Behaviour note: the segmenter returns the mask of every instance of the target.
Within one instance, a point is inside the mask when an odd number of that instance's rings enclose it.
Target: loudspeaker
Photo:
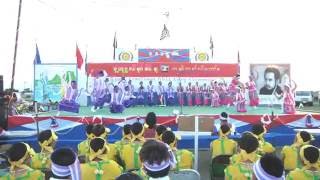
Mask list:
[[[2,129],[7,129],[7,106],[5,102],[4,96],[3,85],[3,77],[4,76],[0,75],[0,127],[4,128]]]

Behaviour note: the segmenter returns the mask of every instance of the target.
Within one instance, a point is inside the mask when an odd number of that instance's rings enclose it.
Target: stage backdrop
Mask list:
[[[77,80],[77,68],[76,64],[39,64],[35,65],[34,88],[35,89],[34,94],[34,100],[42,103],[46,103],[50,100],[54,102],[55,101],[60,101],[62,98],[64,94],[64,89],[67,83],[68,83],[73,80]]]
[[[250,67],[250,71],[255,77],[255,81],[257,89],[260,99],[260,104],[272,105],[275,104],[282,104],[283,100],[284,99],[279,99],[274,95],[277,94],[281,94],[283,88],[285,84],[290,83],[290,64],[251,64]]]

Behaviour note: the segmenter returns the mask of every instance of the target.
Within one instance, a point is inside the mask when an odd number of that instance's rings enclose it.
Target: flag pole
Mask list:
[[[114,49],[113,54],[113,60],[115,60],[115,56],[117,45],[116,32],[115,32],[113,46],[113,51]]]
[[[85,62],[85,66],[86,80],[86,91],[88,91],[88,76],[89,76],[88,72],[88,68],[87,65],[88,67],[87,60],[87,49],[86,51]]]
[[[13,93],[14,85],[15,72],[16,62],[17,51],[18,45],[19,34],[20,22],[21,12],[22,4],[22,0],[20,0],[19,3],[18,17],[17,20],[16,34],[15,45],[14,53],[13,64],[12,72],[11,85],[11,93]]]

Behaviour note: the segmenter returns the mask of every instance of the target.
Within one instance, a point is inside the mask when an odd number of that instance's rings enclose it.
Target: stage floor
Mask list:
[[[138,106],[134,107],[127,108],[121,113],[116,114],[110,112],[108,107],[105,107],[94,112],[91,111],[91,107],[80,107],[80,112],[78,113],[60,112],[59,116],[98,116],[117,117],[140,116],[145,116],[149,112],[154,112],[160,116],[170,116],[174,115],[174,111],[177,110],[180,112],[181,108],[180,106],[168,106],[164,107],[154,106]],[[210,115],[219,114],[224,111],[230,114],[256,115],[271,114],[272,110],[276,114],[282,114],[282,109],[279,107],[272,107],[274,108],[266,107],[259,107],[255,108],[251,107],[247,107],[247,113],[240,113],[236,111],[235,107],[221,107],[215,108],[211,107],[197,106],[189,107],[191,106],[182,106],[182,114],[187,115]],[[51,111],[49,112],[43,112],[38,115],[40,116],[56,116],[58,111]]]

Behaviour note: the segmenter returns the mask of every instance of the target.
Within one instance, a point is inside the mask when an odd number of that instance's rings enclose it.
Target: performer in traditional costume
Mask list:
[[[124,107],[122,103],[123,103],[123,94],[122,94],[117,86],[115,86],[114,89],[114,91],[111,96],[110,111],[112,113],[122,113],[124,111]]]
[[[174,95],[174,89],[172,85],[172,84],[171,80],[168,84],[167,93],[167,104],[170,106],[174,105],[175,102],[173,101],[175,100]]]
[[[199,87],[198,83],[197,81],[194,87],[195,99],[195,105],[200,106],[202,104],[201,100],[201,96],[200,85]]]
[[[134,105],[134,101],[135,97],[131,92],[129,86],[126,86],[124,92],[123,97],[124,95],[123,100],[123,105],[127,108],[128,108]]]
[[[249,78],[249,82],[246,83],[246,88],[248,89],[249,93],[249,98],[250,102],[249,105],[255,107],[257,107],[259,104],[259,99],[258,94],[256,88],[255,82],[254,81],[255,79],[253,75],[250,75]]]
[[[70,112],[79,113],[79,109],[80,105],[76,102],[76,100],[78,96],[77,82],[75,81],[71,81],[71,85],[67,87],[67,89],[64,97],[62,101],[59,102],[59,108],[58,106],[59,111],[65,111]]]
[[[295,84],[295,88],[292,89],[290,85],[288,84],[287,83],[284,87],[283,98],[284,96],[283,104],[284,102],[283,106],[283,110],[285,114],[295,114],[296,111],[295,106],[294,92],[296,88],[296,86]]]
[[[158,90],[157,92],[160,104],[158,105],[161,106],[166,106],[165,97],[165,87],[163,86],[161,81],[159,81]]]
[[[236,104],[237,112],[247,112],[246,107],[245,91],[243,86],[239,86],[237,89],[236,98]]]
[[[219,95],[216,89],[211,89],[211,107],[219,107],[220,105],[220,100]]]
[[[189,82],[187,87],[186,88],[186,93],[188,106],[193,106],[193,89],[191,83],[192,82]]]
[[[93,105],[94,105],[91,109],[92,112],[95,112],[97,108],[98,109],[102,109],[104,104],[105,103],[107,102],[106,87],[105,79],[103,71],[101,71],[96,75],[98,76],[94,79],[94,83],[93,87],[92,96]],[[110,93],[112,93],[111,91]]]
[[[230,106],[233,106],[235,101],[236,101],[236,98],[237,88],[240,83],[239,81],[240,77],[240,75],[238,74],[234,77],[233,78],[230,84],[229,83],[228,92],[228,99],[227,97],[228,104],[226,105]]]
[[[182,106],[184,105],[184,89],[181,82],[179,82],[179,84],[177,88],[177,93],[179,105]]]
[[[118,83],[118,86],[122,93],[125,91],[125,86],[126,88],[127,84],[125,77],[121,77],[121,79]]]
[[[206,83],[204,83],[204,84],[201,88],[202,95],[203,99],[203,105],[206,106],[210,105],[210,87],[206,85]]]
[[[140,81],[139,85],[140,85],[138,89],[137,96],[137,104],[140,105],[144,105],[145,103],[145,89],[143,85],[143,81]]]
[[[151,81],[150,79],[149,84],[147,87],[147,102],[149,106],[155,105],[154,104],[154,98],[155,88],[153,84],[152,83],[152,79]]]
[[[218,83],[218,90],[217,88],[219,96],[219,101],[220,105],[225,105],[229,104],[227,102],[227,89],[224,83],[222,81]]]

